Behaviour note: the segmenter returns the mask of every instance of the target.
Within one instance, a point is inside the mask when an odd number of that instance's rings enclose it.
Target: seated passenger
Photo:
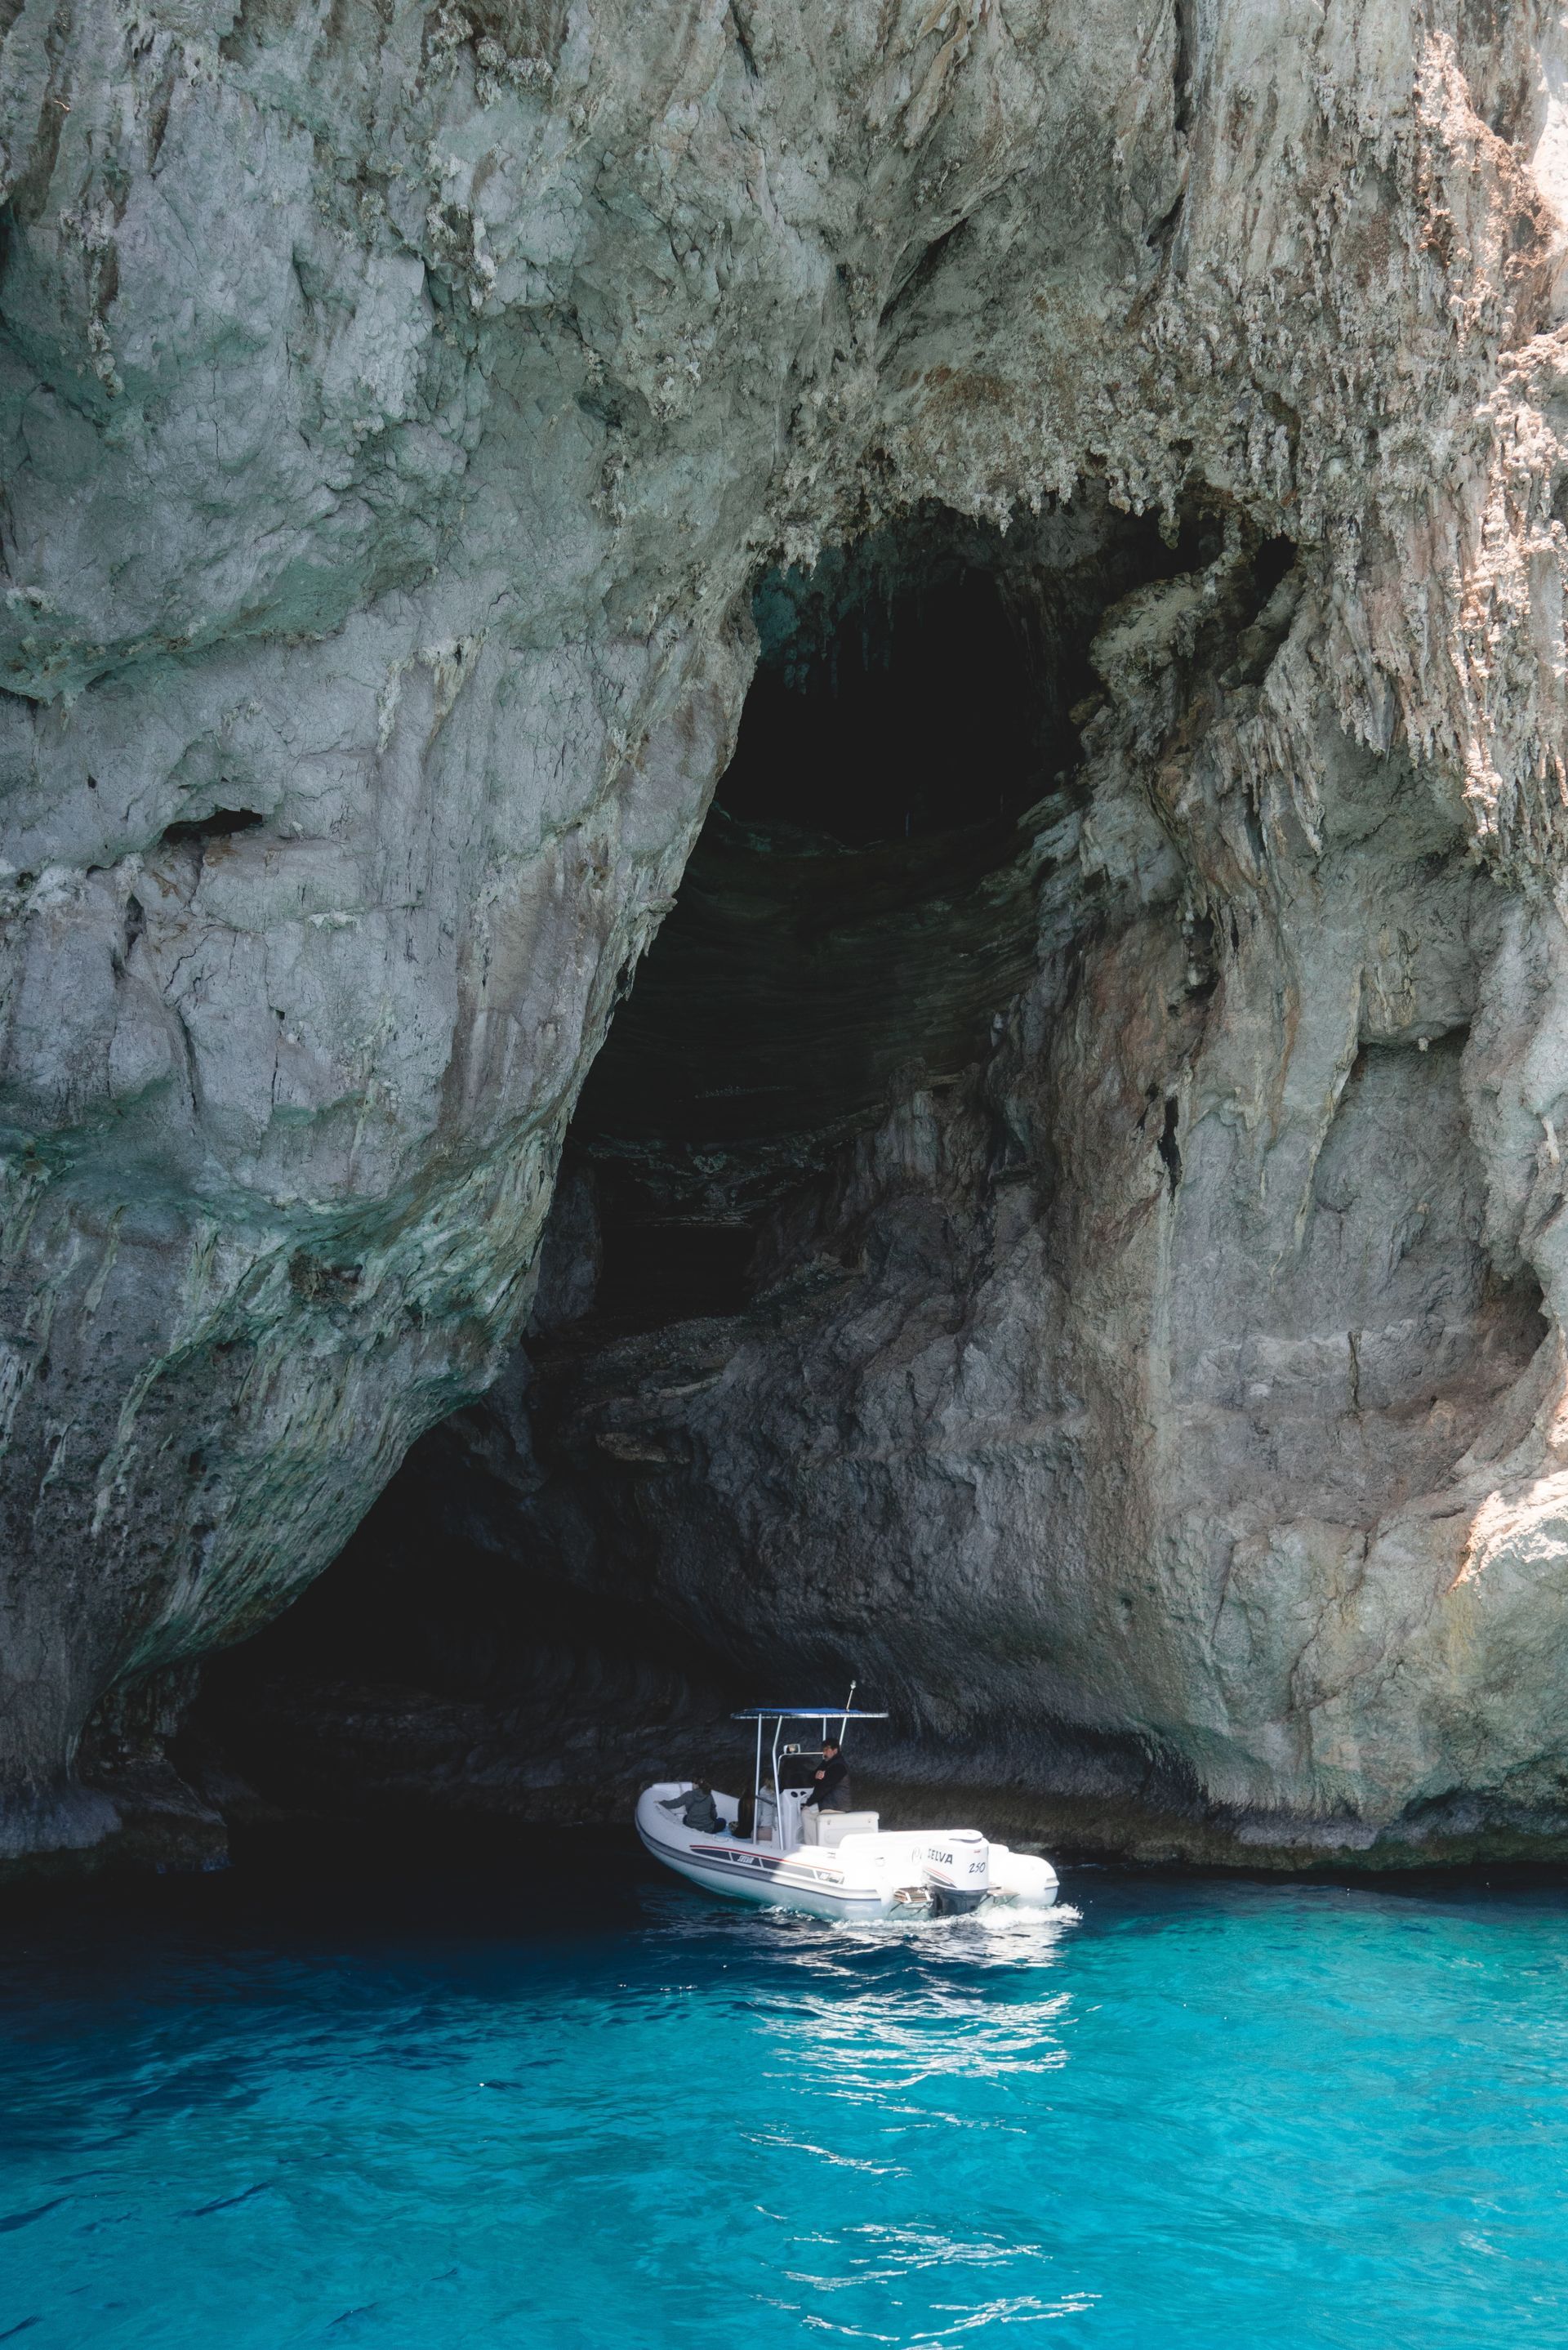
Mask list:
[[[847,1769],[836,1741],[829,1737],[824,1741],[822,1766],[815,1773],[813,1789],[807,1799],[806,1808],[815,1807],[823,1811],[846,1811],[853,1808]]]
[[[704,1783],[695,1783],[690,1789],[682,1791],[671,1798],[660,1799],[661,1808],[680,1813],[685,1826],[703,1833],[717,1833],[722,1824],[710,1787]]]

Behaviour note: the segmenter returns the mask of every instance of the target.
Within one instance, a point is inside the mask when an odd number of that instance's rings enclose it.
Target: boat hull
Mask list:
[[[719,1897],[756,1905],[798,1910],[826,1918],[875,1918],[889,1915],[898,1905],[896,1891],[874,1886],[833,1887],[790,1865],[794,1856],[765,1853],[752,1846],[737,1843],[727,1848],[716,1839],[703,1839],[694,1845],[672,1845],[649,1829],[639,1815],[637,1825],[641,1841],[653,1856],[689,1881]]]
[[[836,1843],[792,1842],[788,1849],[772,1849],[766,1839],[743,1839],[732,1832],[737,1806],[732,1797],[714,1796],[725,1829],[716,1832],[687,1827],[670,1803],[690,1790],[668,1782],[643,1791],[635,1819],[640,1840],[653,1857],[690,1882],[718,1898],[802,1912],[832,1920],[873,1919],[927,1906],[936,1914],[965,1914],[991,1899],[1044,1908],[1055,1898],[1056,1877],[1047,1862],[992,1846],[975,1830],[880,1832],[873,1814],[863,1829],[841,1821]]]

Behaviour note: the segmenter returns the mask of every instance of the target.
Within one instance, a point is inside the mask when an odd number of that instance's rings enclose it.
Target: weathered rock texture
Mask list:
[[[554,1376],[550,1461],[521,1481],[518,1575],[547,1544],[557,1574],[618,1607],[628,1592],[736,1673],[767,1654],[872,1666],[913,1721],[1047,1791],[1095,1756],[1241,1834],[1362,1840],[1419,1812],[1554,1833],[1563,1816],[1567,1425],[1560,1137],[1568,1132],[1568,51],[1554,11],[1186,0],[4,0],[5,1553],[0,1584],[3,1849],[94,1844],[115,1819],[76,1774],[95,1707],[103,1753],[150,1677],[277,1609],[335,1554],[414,1435],[481,1391],[529,1310],[532,1268],[568,1115],[618,996],[667,908],[722,768],[755,654],[750,598],[783,566],[919,512],[983,525],[1002,603],[1028,640],[1043,730],[1033,824],[1005,790],[996,821],[1022,827],[960,879],[965,938],[995,899],[1007,947],[909,1034],[847,1004],[856,1082],[793,1127],[731,1134],[693,1206],[691,1149],[599,1120],[587,1155],[745,1232],[747,1311]],[[927,937],[932,878],[878,879]],[[701,1391],[655,1397],[696,1347]]]

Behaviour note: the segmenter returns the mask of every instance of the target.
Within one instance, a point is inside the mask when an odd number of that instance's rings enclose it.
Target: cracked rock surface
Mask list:
[[[0,1270],[0,1856],[97,1846],[117,1827],[113,1779],[79,1767],[155,1730],[192,1660],[266,1622],[337,1553],[415,1438],[506,1373],[504,1447],[548,1443],[493,1481],[518,1569],[701,1632],[718,1681],[765,1654],[870,1660],[919,1739],[957,1741],[998,1784],[1178,1809],[1290,1849],[1407,1833],[1559,1835],[1567,1558],[1561,1152],[1568,1124],[1564,568],[1568,561],[1568,53],[1555,12],[1236,0],[618,5],[521,0],[2,0],[0,329],[4,1259]],[[759,578],[835,580],[835,555],[932,514],[979,536],[1057,743],[940,918],[931,879],[880,868],[887,936],[1003,953],[909,1027],[855,1010],[858,1082],[789,1127],[722,1132],[706,1171],[629,1114],[588,1134],[586,1221],[618,1164],[748,1241],[737,1311],[556,1321],[547,1398],[518,1402],[515,1365],[564,1135],[616,1003],[677,897],[771,626]],[[860,1006],[892,965],[846,910]],[[712,879],[709,943],[662,940],[699,979],[734,900]]]

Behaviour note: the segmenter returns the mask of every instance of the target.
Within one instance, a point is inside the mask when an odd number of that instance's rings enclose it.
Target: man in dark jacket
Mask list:
[[[824,1740],[822,1766],[814,1774],[813,1791],[807,1799],[807,1808],[815,1806],[822,1810],[846,1811],[853,1808],[847,1769],[836,1741],[830,1737]]]

